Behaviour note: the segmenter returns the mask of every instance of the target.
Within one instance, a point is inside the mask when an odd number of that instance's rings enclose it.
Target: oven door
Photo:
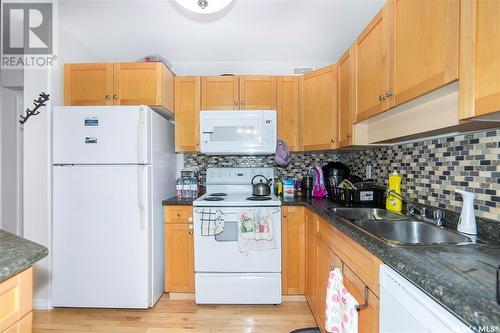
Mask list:
[[[200,147],[201,153],[210,154],[271,154],[275,153],[276,137],[276,111],[200,111]]]
[[[246,272],[244,273],[258,272],[262,273],[269,272],[273,272],[277,273],[281,272],[281,209],[278,207],[265,207],[272,210],[272,219],[274,236],[276,240],[276,249],[260,250],[252,250],[246,253],[240,252],[238,241],[238,215],[239,209],[236,207],[226,208],[211,208],[214,209],[221,209],[225,215],[224,231],[221,234],[213,236],[202,236],[202,227],[200,219],[202,208],[194,208],[194,244],[195,270],[197,273],[204,272],[220,272],[233,273]],[[240,208],[244,210],[247,208]]]

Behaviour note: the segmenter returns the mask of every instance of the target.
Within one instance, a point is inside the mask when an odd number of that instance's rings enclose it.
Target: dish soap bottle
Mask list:
[[[462,209],[457,228],[458,231],[467,234],[476,235],[477,231],[475,215],[473,202],[475,197],[473,193],[456,189],[455,188],[455,192],[461,194],[463,201],[463,205]]]
[[[402,202],[401,198],[396,196],[392,194],[388,194],[386,201],[386,209],[392,212],[400,213],[402,210]],[[388,190],[392,191],[400,195],[401,195],[401,177],[396,169],[389,177]]]

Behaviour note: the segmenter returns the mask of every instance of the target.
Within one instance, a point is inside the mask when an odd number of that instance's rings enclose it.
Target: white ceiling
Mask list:
[[[65,61],[117,61],[134,60],[147,54],[160,54],[170,61],[184,73],[195,67],[185,64],[217,64],[217,70],[225,70],[224,63],[251,63],[255,66],[285,63],[291,66],[314,66],[335,62],[353,41],[383,4],[382,0],[236,0],[222,12],[207,16],[190,13],[171,0],[139,1],[108,0],[104,1],[60,0],[59,13],[59,49]]]

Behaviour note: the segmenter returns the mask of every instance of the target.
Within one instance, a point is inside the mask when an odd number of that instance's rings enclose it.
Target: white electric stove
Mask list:
[[[206,181],[207,193],[193,202],[194,214],[195,299],[197,304],[281,304],[281,201],[274,195],[263,197],[253,197],[251,181],[256,175],[261,175],[268,179],[274,180],[272,168],[208,168]],[[256,250],[240,253],[238,242],[238,215],[241,210],[254,210],[264,209],[271,213],[273,228],[273,236],[276,241],[276,248],[264,250]],[[222,233],[214,236],[202,236],[201,215],[208,210],[215,211],[224,215],[224,229]]]

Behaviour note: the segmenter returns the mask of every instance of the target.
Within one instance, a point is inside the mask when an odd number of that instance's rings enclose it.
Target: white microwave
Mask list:
[[[276,110],[253,110],[251,111],[200,111],[200,151],[205,154],[234,155],[263,155],[274,154],[276,149]]]

